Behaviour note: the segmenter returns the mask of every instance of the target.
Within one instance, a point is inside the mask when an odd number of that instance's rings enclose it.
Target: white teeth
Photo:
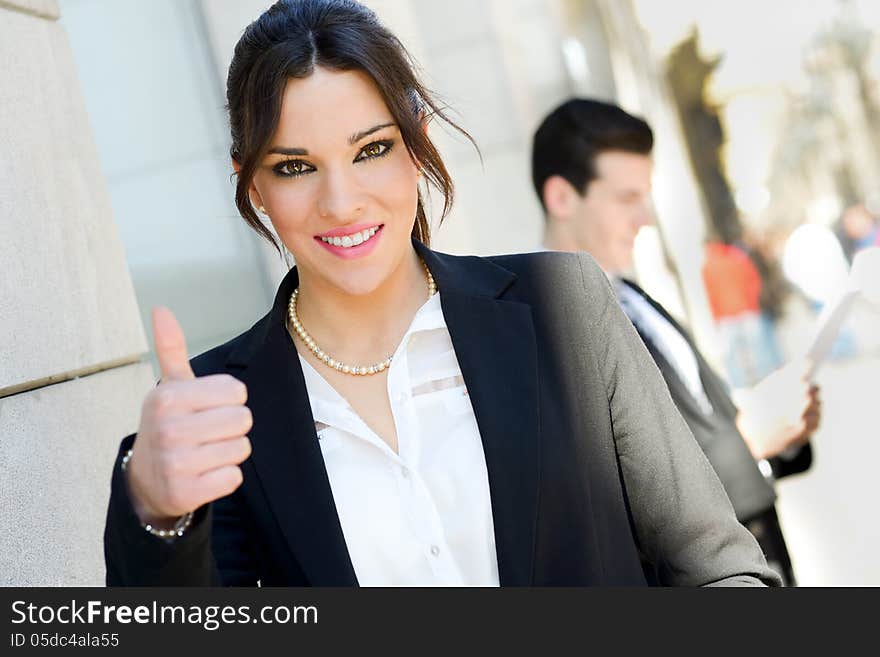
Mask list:
[[[340,237],[319,237],[324,242],[339,247],[348,248],[359,245],[367,241],[379,230],[378,226],[353,234]]]

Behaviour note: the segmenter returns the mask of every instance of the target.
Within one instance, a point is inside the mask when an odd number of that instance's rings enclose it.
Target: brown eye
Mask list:
[[[274,168],[274,170],[278,175],[286,177],[296,177],[307,173],[313,170],[312,166],[301,160],[289,160],[278,163]]]
[[[290,174],[297,175],[302,174],[305,170],[304,164],[300,161],[287,162],[283,167],[284,172]]]
[[[388,153],[391,147],[391,143],[384,141],[377,141],[369,144],[363,147],[355,161],[380,157]]]

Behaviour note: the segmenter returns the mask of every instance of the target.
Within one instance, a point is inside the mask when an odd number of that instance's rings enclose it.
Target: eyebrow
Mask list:
[[[387,127],[391,127],[396,124],[392,122],[379,124],[365,130],[354,134],[349,137],[349,144],[353,145],[368,136],[378,131]]]
[[[391,122],[376,125],[370,128],[351,135],[348,139],[348,144],[353,145],[368,136],[382,129],[395,126],[395,123]],[[309,154],[307,149],[296,147],[274,147],[269,150],[267,154],[276,154],[292,156],[306,156]]]
[[[269,150],[267,154],[276,154],[296,156],[307,156],[309,152],[305,149],[296,147],[290,148],[276,147]]]

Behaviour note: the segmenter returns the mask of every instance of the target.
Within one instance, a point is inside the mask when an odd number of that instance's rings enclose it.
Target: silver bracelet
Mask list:
[[[154,536],[165,539],[169,539],[182,536],[186,530],[191,525],[193,518],[193,512],[188,512],[179,518],[171,529],[159,529],[148,523],[141,523],[141,526],[149,533]],[[125,472],[132,455],[133,450],[129,449],[123,457],[121,463],[121,470]]]

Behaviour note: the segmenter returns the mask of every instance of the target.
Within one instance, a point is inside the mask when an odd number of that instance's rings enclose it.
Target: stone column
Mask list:
[[[659,228],[666,256],[672,261],[675,271],[666,271],[655,262],[647,277],[639,273],[646,290],[688,325],[703,354],[712,365],[719,366],[720,358],[715,329],[702,279],[703,243],[707,222],[706,213],[690,162],[670,91],[654,57],[649,51],[644,31],[637,19],[631,1],[597,0],[605,27],[617,90],[617,102],[626,110],[644,117],[653,127],[655,138],[653,156],[655,167],[653,194]]]
[[[0,586],[102,585],[104,576],[102,538],[112,465],[120,437],[135,430],[142,397],[154,383],[150,366],[140,363],[146,344],[122,247],[118,237],[67,38],[57,21],[60,14],[55,0],[0,0],[0,171],[0,412]]]

